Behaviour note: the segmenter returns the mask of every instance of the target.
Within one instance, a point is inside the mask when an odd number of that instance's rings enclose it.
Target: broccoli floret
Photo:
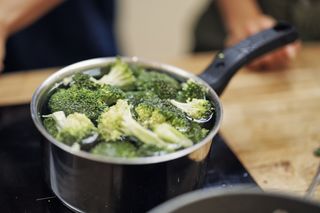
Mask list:
[[[156,109],[155,108],[145,104],[146,103],[141,103],[143,104],[139,104],[135,109],[135,113],[136,111],[138,121],[144,126],[148,128],[150,128],[155,125],[163,123],[167,121],[167,119],[164,114],[162,114],[160,110]]]
[[[200,123],[192,122],[191,122],[189,127],[187,131],[184,134],[195,143],[199,142],[204,138],[206,137],[209,131],[208,129],[203,128],[198,124]]]
[[[126,92],[125,97],[127,99],[129,103],[135,106],[136,105],[146,100],[158,99],[158,97],[155,93],[148,91],[128,91],[130,92]]]
[[[116,87],[109,85],[103,85],[101,89],[97,91],[102,100],[104,100],[104,101],[108,106],[112,105],[116,103],[118,99],[122,99],[125,98],[125,93],[120,89]]]
[[[85,88],[91,90],[98,90],[102,88],[102,86],[101,85],[97,83],[93,80],[94,78],[87,74],[81,73],[77,73],[72,76],[72,80],[71,84],[79,88]]]
[[[113,141],[120,140],[125,137],[131,137],[129,136],[135,137],[145,144],[150,144],[166,150],[174,150],[181,147],[176,144],[171,144],[167,143],[159,138],[156,134],[139,124],[133,117],[130,109],[131,107],[126,100],[118,100],[116,105],[112,106],[99,117],[98,126],[99,132],[103,140],[107,141]]]
[[[188,79],[187,81],[181,84],[182,88],[180,92],[179,90],[177,97],[177,100],[184,102],[189,99],[194,99],[192,98],[199,99],[205,99],[207,93],[207,89],[203,86],[199,84],[192,79]]]
[[[126,157],[128,158],[137,156],[137,149],[132,143],[124,141],[115,141],[117,142],[113,142],[109,143],[103,142],[95,146],[90,152],[94,154],[107,156],[116,157]]]
[[[108,106],[116,103],[117,100],[125,97],[125,93],[120,89],[111,85],[107,84],[101,84],[103,85],[94,82],[94,78],[89,75],[80,73],[78,73],[73,76],[74,84],[74,86],[76,86],[79,88],[84,88],[95,91],[98,93]]]
[[[167,100],[162,100],[158,98],[150,99],[145,100],[139,104],[135,107],[135,111],[137,116],[137,120],[145,126],[149,128],[157,124],[160,124],[165,122],[168,123],[180,131],[183,132],[187,130],[189,126],[190,122],[183,112],[174,106]]]
[[[52,117],[45,117],[43,120],[43,124],[45,128],[48,132],[48,133],[54,137],[56,137],[58,133],[58,129],[55,121]]]
[[[135,107],[135,113],[139,122],[145,127],[152,128],[157,125],[165,123],[169,124],[177,130],[186,136],[194,142],[198,142],[206,136],[209,130],[204,129],[197,123],[192,121],[187,118],[184,112],[183,112],[166,100],[156,99],[149,99],[151,100],[146,100]]]
[[[167,75],[168,74],[161,73],[154,71],[143,71],[145,72],[141,72],[137,79],[136,84],[137,90],[142,91],[150,91],[154,93],[160,97],[161,99],[165,99],[174,98],[177,94],[180,88],[180,84],[173,78]]]
[[[202,120],[207,120],[212,115],[213,109],[212,105],[211,105],[210,101],[203,99],[196,99],[194,98],[191,100],[188,99],[186,103],[179,102],[175,100],[170,100],[171,103],[178,108],[184,112],[193,119]]]
[[[188,147],[193,145],[193,142],[183,134],[170,125],[166,123],[161,123],[163,124],[156,125],[153,127],[153,131],[162,139],[167,142],[172,143],[178,143],[183,147]]]
[[[67,89],[59,89],[49,98],[48,106],[51,112],[62,111],[67,115],[72,114],[73,112],[84,113],[89,119],[96,120],[100,114],[107,106],[104,101],[100,96],[98,92],[86,89],[87,88],[78,88],[73,86]]]
[[[142,66],[135,64],[131,64],[129,65],[133,73],[133,74],[136,78],[143,72],[145,72],[145,70]]]
[[[95,82],[97,82],[101,84],[105,84],[115,86],[120,88],[124,90],[130,90],[134,88],[136,79],[134,75],[133,76],[133,72],[127,63],[122,62],[120,59],[117,59],[115,63],[113,64],[109,73],[105,75],[100,79]]]
[[[92,120],[95,121],[98,117],[104,110],[106,107],[116,103],[117,100],[124,97],[124,92],[117,88],[113,87],[109,85],[100,86],[100,88],[96,90],[89,89],[84,87],[81,87],[77,84],[76,84],[67,89],[63,88],[58,89],[50,98],[48,102],[48,108],[52,111],[50,112],[63,111],[67,115],[71,114],[74,112],[82,113]]]
[[[45,127],[50,134],[58,140],[68,145],[72,145],[74,143],[81,143],[81,141],[85,139],[93,136],[97,137],[97,132],[95,127],[93,123],[83,114],[79,113],[75,113],[71,114],[66,117],[65,113],[63,111],[59,111],[53,113],[49,115],[44,116],[46,121],[44,121]]]

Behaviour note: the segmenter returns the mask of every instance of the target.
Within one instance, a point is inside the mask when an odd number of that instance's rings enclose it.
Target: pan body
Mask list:
[[[77,212],[145,212],[165,201],[176,196],[199,188],[203,183],[205,175],[207,163],[207,153],[210,148],[211,142],[191,154],[174,160],[151,164],[141,165],[126,165],[98,162],[93,161],[76,156],[62,150],[48,141],[45,144],[45,151],[47,179],[51,188],[57,197],[68,207]],[[192,155],[202,156],[202,160],[194,159]]]

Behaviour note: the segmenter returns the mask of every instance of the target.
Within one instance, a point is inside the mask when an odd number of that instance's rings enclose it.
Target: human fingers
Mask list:
[[[271,53],[267,55],[261,57],[257,59],[246,67],[250,68],[248,69],[257,70],[264,70],[279,69],[287,67],[290,63],[296,56],[299,49],[300,44],[299,43],[296,43],[288,45],[286,47],[282,48]]]

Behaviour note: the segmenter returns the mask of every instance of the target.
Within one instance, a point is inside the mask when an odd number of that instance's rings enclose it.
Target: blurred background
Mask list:
[[[193,31],[199,16],[208,6],[211,1],[207,0],[142,0],[136,1],[118,0],[116,31],[118,38],[118,44],[124,55],[135,55],[152,59],[165,59],[183,55],[191,51],[194,45]]]
[[[317,41],[320,37],[317,20],[320,13],[320,0],[285,0],[281,1],[273,0],[246,0],[242,1],[230,0],[136,0],[111,0],[107,1],[99,0],[88,1],[84,0],[50,0],[46,1],[36,0],[27,0],[20,4],[15,0],[13,1],[0,1],[0,23],[1,27],[0,36],[0,61],[3,62],[4,71],[14,71],[63,66],[86,59],[119,55],[136,56],[157,60],[176,58],[194,51],[212,51],[236,44],[249,36],[271,27],[279,20],[284,20],[296,26],[301,35],[301,41]],[[286,67],[299,51],[300,42],[284,47],[275,54],[270,54],[260,60],[255,60],[255,65],[249,68],[254,69],[277,69]]]

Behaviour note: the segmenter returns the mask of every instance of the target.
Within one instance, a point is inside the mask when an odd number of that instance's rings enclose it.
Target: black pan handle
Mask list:
[[[280,22],[274,26],[274,27],[261,32],[252,36],[251,36],[237,44],[218,53],[213,61],[205,70],[200,76],[203,80],[207,82],[216,92],[219,96],[222,93],[232,77],[241,67],[250,62],[255,58],[285,45],[294,41],[298,39],[298,34],[295,28],[289,24],[284,22]]]

